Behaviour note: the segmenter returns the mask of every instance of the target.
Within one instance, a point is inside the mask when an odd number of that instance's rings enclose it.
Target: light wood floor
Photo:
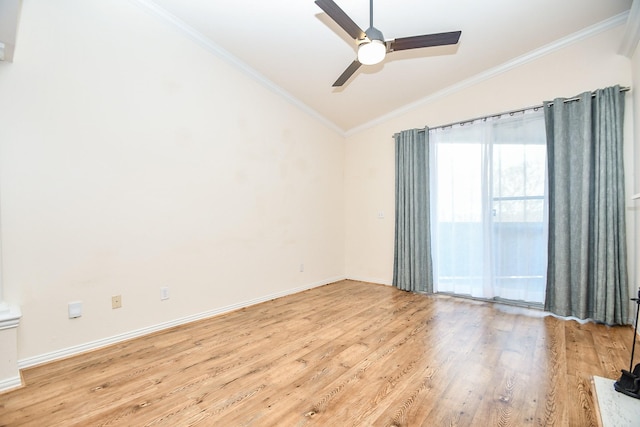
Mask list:
[[[524,426],[529,425],[594,426],[599,424],[591,381],[593,375],[617,379],[621,368],[628,368],[633,330],[628,327],[609,327],[561,320],[536,311],[449,297],[417,295],[380,285],[343,281],[133,340],[23,371],[26,387],[0,395],[0,425],[59,426],[237,426]]]

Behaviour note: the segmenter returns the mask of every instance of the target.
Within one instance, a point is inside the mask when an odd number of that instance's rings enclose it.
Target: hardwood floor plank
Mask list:
[[[537,374],[532,368],[534,360],[534,352],[541,328],[537,318],[534,324],[529,316],[517,315],[513,320],[512,328],[507,338],[496,350],[500,352],[492,377],[488,383],[496,386],[486,394],[473,420],[472,425],[482,425],[515,426],[534,425],[536,402],[536,397],[531,395],[531,389],[536,380]]]
[[[544,375],[544,384],[537,390],[539,398],[536,414],[536,421],[538,425],[557,425],[561,426],[568,425],[568,403],[566,395],[568,391],[567,380],[567,357],[565,341],[565,321],[550,316],[543,319],[546,326],[544,338],[544,345],[537,348],[536,361],[536,366]]]
[[[330,359],[325,349],[305,355],[303,358],[308,366],[320,366],[321,370],[308,370],[304,375],[291,379],[297,388],[306,391],[304,396],[287,395],[287,402],[297,407],[284,411],[294,418],[298,418],[302,415],[312,412],[316,415],[324,410],[324,406],[343,390],[345,381],[349,383],[354,372],[363,371],[363,367],[357,365],[361,361],[366,361],[367,365],[371,359],[376,359],[375,349],[380,348],[384,350],[376,350],[388,353],[388,346],[393,345],[406,330],[406,317],[411,317],[417,309],[407,304],[403,304],[392,311],[381,307],[377,309],[382,311],[378,319],[385,319],[385,328],[376,327],[365,318],[360,318],[361,324],[359,328],[344,328],[344,336],[340,338],[345,343],[336,348],[335,343],[330,343]],[[322,397],[319,402],[310,402],[300,398],[310,395],[308,393],[319,393]],[[270,418],[266,413],[262,421],[266,423],[275,422],[290,422],[277,415],[277,420]],[[274,413],[273,409],[282,407],[286,404],[272,399],[269,404],[270,412]],[[329,390],[324,390],[317,385],[323,386],[333,380],[330,384],[337,384]],[[276,385],[285,391],[290,385],[285,382],[281,382]],[[381,345],[384,341],[388,344]]]
[[[591,380],[593,374],[617,379],[620,369],[627,368],[633,331],[628,327],[613,327],[558,319],[538,311],[438,295],[411,294],[391,287],[354,281],[343,281],[166,330],[23,371],[26,386],[0,395],[0,426],[211,426],[418,426],[527,426],[596,426],[599,420]]]

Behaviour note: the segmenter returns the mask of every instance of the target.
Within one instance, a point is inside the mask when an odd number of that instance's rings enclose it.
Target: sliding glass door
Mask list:
[[[432,153],[430,168],[432,191],[432,237],[435,285],[438,292],[446,292],[484,298],[498,298],[540,303],[544,300],[546,261],[546,155],[544,122],[542,112],[531,112],[430,131]]]

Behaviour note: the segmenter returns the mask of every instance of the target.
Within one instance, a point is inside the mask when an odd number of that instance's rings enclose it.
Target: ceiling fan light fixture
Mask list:
[[[357,58],[360,63],[364,65],[373,65],[381,62],[385,58],[386,52],[386,46],[383,41],[374,39],[370,41],[361,43],[358,48]]]
[[[453,45],[457,44],[462,31],[456,31],[398,38],[391,40],[385,41],[382,32],[373,26],[373,0],[369,0],[369,27],[365,32],[332,0],[315,0],[316,4],[337,24],[353,38],[357,45],[357,59],[353,61],[334,83],[331,87],[339,87],[345,84],[358,69],[362,65],[374,65],[383,61],[387,52],[390,52],[436,46]]]

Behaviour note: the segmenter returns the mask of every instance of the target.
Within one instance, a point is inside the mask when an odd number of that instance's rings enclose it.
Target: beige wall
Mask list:
[[[393,266],[394,210],[394,149],[393,134],[404,129],[434,126],[540,104],[545,100],[572,95],[617,84],[631,86],[631,68],[629,59],[616,54],[624,28],[620,26],[500,74],[442,98],[436,100],[347,138],[345,168],[346,221],[345,225],[346,269],[347,277],[388,284],[392,282]],[[628,113],[627,149],[632,150],[631,117]],[[633,192],[633,173],[627,173],[629,194]],[[385,211],[385,219],[377,219],[377,211]],[[626,165],[632,171],[633,161]],[[627,109],[631,111],[630,95]]]
[[[538,104],[544,100],[617,84],[639,84],[640,60],[638,51],[632,62],[616,54],[623,27],[616,28],[407,112],[345,138],[128,1],[62,0],[24,2],[18,38],[19,48],[12,64],[0,63],[0,181],[4,298],[20,306],[24,315],[18,329],[18,353],[23,365],[51,358],[163,324],[250,303],[345,277],[390,284],[393,264],[394,183],[393,134],[401,129],[446,123]],[[67,302],[82,300],[85,314],[74,321],[67,318]],[[630,193],[640,192],[640,185],[630,160],[628,177]],[[111,310],[111,295],[122,294],[123,309]],[[171,299],[160,302],[159,288],[168,285]],[[629,117],[640,123],[640,113],[629,108]],[[627,135],[634,135],[630,119]]]
[[[18,331],[18,353],[24,364],[61,355],[85,345],[191,316],[237,306],[340,279],[344,276],[343,177],[344,139],[321,122],[128,1],[64,0],[24,2],[14,63],[0,63],[0,178],[4,299],[21,307],[23,315]],[[85,315],[72,321],[67,316],[67,303],[82,300]],[[111,310],[111,295],[122,295],[123,308]],[[170,300],[160,302],[160,287],[170,287]]]

